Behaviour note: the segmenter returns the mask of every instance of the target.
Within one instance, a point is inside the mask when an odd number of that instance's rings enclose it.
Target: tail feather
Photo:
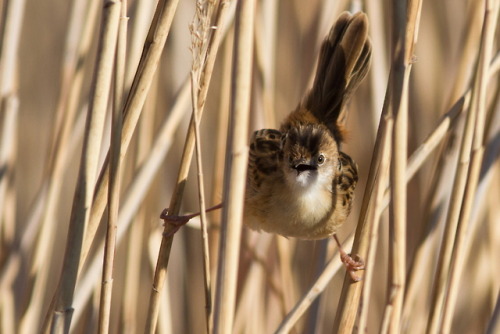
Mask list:
[[[311,111],[321,121],[331,128],[333,133],[340,133],[336,123],[343,123],[345,116],[345,106],[353,93],[362,81],[369,69],[371,57],[371,45],[368,35],[368,21],[365,13],[357,13],[353,15],[345,11],[339,17],[322,45],[316,74],[313,86],[305,101],[305,107]]]

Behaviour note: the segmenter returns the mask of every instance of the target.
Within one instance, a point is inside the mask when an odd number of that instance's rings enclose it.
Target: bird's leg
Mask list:
[[[187,215],[170,215],[167,208],[162,211],[160,218],[164,220],[164,225],[170,224],[173,228],[169,231],[164,232],[163,235],[167,237],[173,236],[181,227],[189,222],[193,218],[199,216],[201,212],[196,213]],[[210,212],[222,208],[222,203],[205,210],[205,212]]]
[[[334,239],[337,243],[340,255],[340,258],[347,270],[352,279],[356,282],[360,281],[361,277],[357,276],[354,271],[363,270],[365,267],[364,261],[357,255],[352,256],[348,254],[343,250],[340,242],[336,234],[333,234]]]

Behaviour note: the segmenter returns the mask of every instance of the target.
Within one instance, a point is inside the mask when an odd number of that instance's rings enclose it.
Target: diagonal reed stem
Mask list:
[[[210,37],[200,82],[200,89],[198,99],[200,113],[204,112],[203,111],[213,68],[218,48],[223,34],[224,28],[228,14],[229,5],[229,1],[221,1],[217,9],[214,26],[216,27]],[[168,265],[168,261],[173,240],[173,234],[168,237],[164,237],[161,243],[150,297],[148,314],[145,333],[154,333],[155,331],[159,308],[159,301],[160,293],[163,288]],[[181,164],[174,193],[171,199],[169,209],[169,213],[175,215],[179,213],[182,198],[195,144],[194,139],[194,121],[192,116],[190,123],[184,147]],[[165,233],[168,235],[172,226],[165,224]]]
[[[480,64],[474,80],[474,85],[472,89],[471,106],[467,114],[457,165],[446,222],[444,235],[441,250],[439,256],[437,271],[435,278],[435,285],[433,291],[430,316],[427,326],[427,333],[433,334],[438,332],[442,322],[443,309],[450,277],[450,268],[453,258],[453,250],[456,240],[459,223],[460,215],[463,205],[463,200],[467,184],[467,177],[469,172],[471,151],[477,121],[484,109],[487,76],[486,72],[490,61],[490,53],[484,54],[491,46],[486,46],[483,41],[480,51]],[[487,20],[490,16],[485,14],[485,20],[483,25],[492,24]],[[482,37],[491,33],[487,29],[483,29]],[[488,4],[486,7],[486,13],[490,13],[490,8]]]
[[[101,146],[101,141],[111,82],[116,45],[120,7],[115,1],[109,1],[104,4],[101,34],[99,42],[97,61],[86,127],[77,186],[74,199],[62,271],[57,289],[45,320],[44,332],[48,331],[51,326],[51,333],[68,333],[71,322],[73,296],[79,269],[80,259],[85,228],[88,223],[97,170],[98,157]]]

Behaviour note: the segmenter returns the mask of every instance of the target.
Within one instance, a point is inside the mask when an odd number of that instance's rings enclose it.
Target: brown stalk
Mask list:
[[[419,14],[419,1],[408,7],[412,10],[408,13],[409,24],[407,28],[399,30],[399,38],[396,33],[394,50],[400,56],[395,56],[390,76],[391,77],[386,96],[376,140],[362,206],[352,252],[366,258],[371,227],[367,223],[367,217],[370,207],[374,202],[370,200],[380,170],[379,166],[381,161],[381,147],[387,132],[387,122],[390,117],[389,108],[397,110],[401,103],[405,86],[404,82],[408,80],[410,66],[408,66],[410,53],[405,50],[405,33],[413,42],[415,38],[414,31]],[[333,331],[339,333],[348,333],[352,332],[357,312],[359,300],[363,284],[355,284],[346,276],[342,291]],[[399,165],[396,179],[400,192],[406,188],[405,168],[400,168],[406,165],[406,149],[397,145],[394,149],[393,159],[398,160]],[[397,252],[405,247],[404,224],[406,224],[404,203],[396,204],[397,210],[396,214],[398,223],[398,229],[396,233],[399,238]],[[397,284],[404,284],[405,266],[403,265],[405,250],[403,254],[397,254],[398,260],[395,268],[398,280]],[[406,27],[407,16],[406,11],[406,6],[402,5],[398,10],[398,3],[394,2],[396,22]],[[406,133],[404,125],[406,120],[403,114],[403,119],[398,120],[403,124],[401,129],[395,131],[395,137],[404,137]],[[399,325],[399,312],[393,320],[394,326]],[[402,289],[399,305],[396,305],[398,311],[402,307]]]
[[[486,3],[479,55],[478,69],[476,73],[475,86],[478,91],[476,99],[471,107],[477,110],[472,148],[470,155],[470,167],[468,171],[467,180],[462,206],[458,223],[458,229],[455,239],[455,243],[451,259],[450,278],[448,285],[443,307],[443,319],[439,331],[445,333],[450,332],[453,315],[458,294],[460,280],[464,268],[467,255],[465,251],[472,237],[468,234],[476,229],[471,228],[475,220],[471,218],[472,205],[476,196],[476,192],[485,149],[484,144],[484,135],[486,115],[486,98],[489,76],[488,72],[492,54],[495,31],[497,26],[499,2],[495,0],[487,0]]]
[[[227,129],[230,99],[230,93],[232,57],[232,45],[233,35],[231,30],[225,40],[222,52],[222,74],[220,94],[220,101],[217,125],[216,151],[215,154],[213,172],[212,201],[212,205],[218,205],[222,200],[224,169],[225,145],[227,138]],[[218,248],[220,237],[220,223],[221,217],[220,210],[211,212],[212,223],[210,231],[210,257],[212,258],[211,267],[212,274],[216,272],[217,260]]]
[[[447,140],[450,131],[456,131],[457,119],[462,114],[464,110],[468,110],[470,106],[471,88],[469,87],[463,96],[459,98],[449,111],[441,117],[441,120],[434,130],[421,145],[417,148],[408,161],[407,177],[410,178],[416,173],[424,161],[429,155],[443,140]],[[431,228],[432,220],[429,220],[426,230],[431,231],[435,231],[427,236],[423,236],[424,239],[417,250],[413,261],[408,279],[408,285],[405,298],[405,318],[409,318],[411,313],[415,312],[414,304],[422,293],[422,288],[421,284],[422,278],[422,274],[429,266],[430,247],[436,243],[436,229]],[[490,78],[498,71],[500,64],[500,55],[498,52],[490,64],[488,76],[489,74]],[[441,159],[439,164],[442,164]]]
[[[235,29],[232,88],[232,96],[226,158],[226,167],[224,185],[223,210],[216,290],[214,308],[214,333],[232,333],[235,306],[238,264],[241,233],[248,150],[247,144],[251,86],[255,8],[255,2],[251,0],[241,0],[237,5]]]
[[[472,90],[471,107],[468,111],[462,139],[457,167],[454,180],[445,228],[444,237],[439,257],[434,289],[432,299],[430,317],[427,326],[427,332],[431,334],[438,332],[442,322],[443,310],[450,273],[449,269],[452,262],[453,248],[456,240],[460,214],[463,204],[463,200],[467,184],[467,178],[470,165],[470,157],[475,129],[478,115],[484,106],[485,83],[487,79],[486,70],[490,55],[484,55],[484,44],[479,57],[488,57],[480,61],[482,65],[477,72]],[[487,33],[483,28],[483,35]]]
[[[127,0],[121,0],[118,4],[120,15],[115,58],[115,71],[113,93],[113,100],[112,123],[111,133],[109,173],[110,175],[108,197],[108,221],[106,233],[100,300],[99,308],[98,333],[107,334],[109,331],[109,327],[111,312],[111,301],[113,285],[113,278],[114,260],[116,248],[116,234],[120,195],[120,186],[122,170],[120,162],[122,118],[122,111],[125,68],[127,29]]]
[[[61,83],[62,91],[59,98],[56,120],[62,123],[56,123],[48,166],[47,174],[36,197],[34,206],[28,218],[27,231],[22,237],[20,253],[26,253],[26,246],[33,244],[36,233],[40,228],[35,255],[35,259],[32,264],[32,271],[38,271],[33,292],[33,302],[29,302],[29,307],[26,311],[21,324],[23,333],[31,333],[38,327],[37,322],[41,299],[36,296],[44,293],[47,274],[43,271],[50,269],[48,266],[42,266],[40,271],[36,270],[46,259],[45,254],[49,253],[53,244],[51,240],[55,229],[55,216],[63,182],[64,172],[74,153],[77,139],[83,138],[83,126],[79,126],[83,121],[75,121],[75,118],[85,73],[85,66],[78,67],[78,61],[85,64],[96,24],[97,15],[99,8],[99,1],[91,1],[83,25],[83,31],[80,37],[78,29],[75,25],[82,24],[79,20],[71,19],[72,24],[68,30],[65,62]],[[74,3],[70,17],[81,16],[81,8],[82,2]],[[70,54],[76,39],[79,43],[75,52]]]
[[[92,35],[96,26],[95,22],[99,8],[98,1],[91,1],[83,20],[75,19],[82,16],[81,12],[84,1],[74,1],[71,13],[66,41],[64,62],[62,66],[61,85],[61,91],[58,103],[55,128],[53,130],[53,137],[44,179],[35,200],[35,209],[29,214],[27,230],[31,233],[25,233],[22,237],[20,253],[28,253],[25,246],[35,244],[34,238],[38,231],[38,237],[33,252],[34,256],[30,270],[37,273],[32,290],[31,299],[20,323],[20,333],[31,333],[39,329],[39,321],[43,300],[42,296],[45,292],[50,266],[46,265],[47,255],[52,252],[54,234],[57,227],[55,218],[63,184],[64,171],[70,160],[71,153],[75,152],[75,138],[82,138],[83,131],[78,130],[80,122],[75,122],[77,106],[83,82],[85,66],[77,67],[79,61],[85,64],[90,46]]]
[[[200,81],[200,95],[198,99],[200,113],[203,112],[205,102],[218,48],[222,37],[228,13],[229,2],[225,1],[221,1],[216,12],[216,17],[214,25],[216,27],[210,37],[202,74]],[[146,333],[154,333],[158,316],[160,292],[163,288],[173,239],[173,234],[162,239],[150,298],[148,316],[146,323]],[[192,116],[184,147],[180,169],[178,175],[176,186],[169,207],[169,214],[175,215],[179,214],[181,201],[194,148],[194,121]],[[168,235],[171,231],[172,226],[166,223],[164,232]]]
[[[406,261],[406,215],[407,211],[406,204],[406,184],[405,175],[407,154],[408,90],[409,73],[406,58],[407,38],[406,34],[407,24],[406,18],[407,4],[403,1],[394,1],[392,5],[393,15],[393,39],[392,43],[393,59],[391,82],[392,88],[391,103],[390,107],[394,123],[392,139],[392,155],[390,173],[391,191],[389,237],[389,256],[388,289],[385,315],[389,325],[389,333],[399,333],[400,317],[402,308],[405,285]]]
[[[119,15],[119,7],[113,1],[105,3],[97,62],[91,99],[88,115],[77,187],[75,193],[74,202],[71,216],[63,267],[58,287],[46,317],[43,331],[47,332],[51,326],[51,333],[59,333],[68,332],[71,321],[73,296],[79,268],[81,249],[85,228],[89,219],[89,209],[92,205],[92,197],[97,169],[97,159],[100,148],[104,122],[104,118],[108,101],[108,92],[110,88],[116,45]]]
[[[131,224],[126,247],[126,267],[123,297],[121,301],[119,333],[132,334],[138,332],[139,308],[138,300],[140,296],[141,280],[141,270],[142,258],[145,253],[144,236],[146,232],[148,212],[152,212],[150,202],[145,200],[134,219],[129,222]],[[143,40],[147,33],[148,22],[154,10],[154,2],[138,1],[134,13],[134,23],[129,30],[130,41],[128,45],[130,51],[127,58],[127,68],[125,78],[125,92],[133,81],[134,71],[140,59]],[[151,148],[153,139],[155,119],[154,111],[157,105],[159,76],[156,75],[148,98],[145,102],[143,113],[139,120],[137,132],[137,154],[133,162],[132,169],[138,169],[144,161]],[[153,191],[149,190],[149,198]],[[118,237],[117,243],[121,242]]]
[[[280,324],[275,333],[289,333],[290,331],[300,318],[308,309],[319,295],[324,292],[325,289],[339,269],[343,268],[338,255],[338,250],[337,250],[325,267],[314,283],[304,295],[300,299],[290,311]],[[351,237],[342,243],[347,249],[352,245],[353,237]]]
[[[385,136],[387,136],[387,124],[390,118],[388,114],[388,99],[390,95],[390,86],[388,86],[388,91],[381,116],[373,153],[372,156],[360,214],[355,234],[352,250],[352,254],[357,254],[364,259],[368,253],[368,245],[371,226],[368,220],[368,215],[369,209],[372,204],[371,200],[375,185],[377,181],[381,159],[382,146],[385,141]],[[345,275],[344,281],[336,315],[333,332],[341,333],[348,333],[352,331],[357,311],[359,299],[361,295],[362,287],[362,282],[354,284],[349,275]]]
[[[18,134],[19,118],[19,100],[14,93],[2,99],[2,105],[3,109],[1,111],[4,115],[2,127],[0,138],[0,175],[0,250],[12,248],[15,232],[15,214],[16,194],[14,184],[14,175],[17,157],[17,144],[15,140]],[[19,270],[20,263],[18,257],[8,263],[9,267],[1,269],[0,290],[2,297],[0,304],[0,330],[6,333],[10,331],[14,332],[16,321],[15,317],[16,303],[12,290],[16,277],[14,276]]]
[[[0,256],[4,261],[4,254],[15,247],[16,219],[16,203],[17,197],[15,183],[15,173],[18,169],[16,162],[18,154],[18,147],[16,139],[18,138],[19,116],[18,80],[19,72],[19,46],[21,39],[21,33],[24,20],[25,1],[10,1],[2,6],[5,10],[2,14],[0,45],[0,169]],[[10,275],[19,269],[19,257],[8,262],[9,267],[4,270],[2,265],[0,284],[0,293],[6,297],[0,304],[0,330],[15,331],[16,319],[16,304],[20,304],[12,292],[11,287],[15,279]]]
[[[117,243],[119,245],[132,221],[144,198],[154,178],[173,142],[173,136],[187,108],[189,101],[190,91],[188,81],[186,81],[181,91],[177,97],[169,115],[160,128],[151,149],[138,169],[132,182],[128,187],[126,193],[123,197],[118,218],[120,225],[118,226]],[[102,266],[103,248],[102,244],[97,247],[99,250],[91,260],[86,271],[82,274],[75,299],[75,321],[81,316],[84,307],[91,296],[95,278]]]
[[[391,190],[392,199],[390,209],[389,264],[391,268],[388,277],[388,298],[387,305],[391,310],[389,333],[399,333],[401,329],[401,316],[403,308],[404,293],[406,284],[406,265],[407,243],[406,239],[407,191],[406,171],[407,165],[408,126],[409,81],[414,47],[417,39],[421,8],[421,0],[410,0],[406,6],[400,1],[395,1],[393,5],[395,25],[394,35],[398,37],[393,42],[395,72],[393,78],[393,92],[392,109],[394,120],[394,131],[392,139]]]
[[[131,139],[151,85],[166,41],[177,6],[179,0],[161,0],[157,5],[145,43],[141,59],[123,110],[123,123],[121,143],[121,151],[120,160],[122,160],[128,149]],[[109,180],[109,159],[107,158],[101,170],[95,189],[93,204],[88,225],[86,231],[81,254],[81,264],[84,263],[93,241],[98,226],[107,203],[107,196]]]

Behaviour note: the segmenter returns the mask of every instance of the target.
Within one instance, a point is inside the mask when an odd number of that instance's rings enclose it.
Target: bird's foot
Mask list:
[[[339,241],[335,233],[333,236],[338,246],[341,261],[344,265],[352,280],[356,282],[361,281],[359,280],[363,279],[354,272],[365,269],[365,264],[361,257],[357,254],[353,255],[347,253],[343,250]]]

